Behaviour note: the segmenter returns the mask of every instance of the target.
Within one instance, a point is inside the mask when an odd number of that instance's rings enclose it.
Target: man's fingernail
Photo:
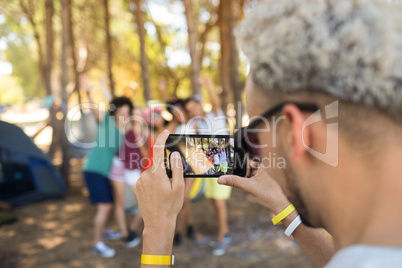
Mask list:
[[[169,132],[168,129],[166,129],[162,132]]]
[[[173,152],[173,158],[180,158],[180,154],[177,152]]]
[[[226,184],[226,179],[223,177],[219,177],[218,179],[218,183],[221,184]]]

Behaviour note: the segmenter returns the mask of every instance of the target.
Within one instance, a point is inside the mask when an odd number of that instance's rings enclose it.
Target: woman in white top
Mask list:
[[[198,134],[215,135],[228,135],[229,133],[227,127],[227,119],[221,108],[221,104],[220,99],[213,88],[211,79],[205,79],[200,82],[208,89],[212,109],[209,113],[204,112],[200,101],[194,98],[190,98],[184,101],[183,105],[188,114],[191,119],[188,123],[188,129],[194,131]],[[226,202],[230,197],[231,191],[231,187],[226,187],[217,183],[217,179],[213,178],[209,178],[204,181],[206,182],[205,197],[211,199],[215,210],[218,228],[217,241],[218,242],[212,252],[213,255],[220,256],[224,254],[231,241],[231,237],[229,233],[227,214],[227,206]]]
[[[217,153],[215,154],[214,155],[214,162],[215,172],[217,173],[219,171],[220,163],[220,158],[218,153]]]

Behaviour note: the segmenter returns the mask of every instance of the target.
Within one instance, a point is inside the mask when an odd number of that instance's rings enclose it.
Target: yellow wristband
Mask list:
[[[148,265],[173,265],[174,263],[174,255],[150,255],[142,254],[141,257],[141,264]]]
[[[287,207],[273,218],[272,219],[273,224],[276,225],[278,224],[291,213],[295,210],[295,206],[294,208],[293,204],[291,204]]]

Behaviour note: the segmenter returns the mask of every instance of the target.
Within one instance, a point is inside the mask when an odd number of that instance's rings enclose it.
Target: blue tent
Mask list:
[[[19,206],[46,199],[62,197],[67,191],[66,187],[57,171],[48,158],[19,127],[2,121],[0,121],[0,200],[4,200],[14,206]]]

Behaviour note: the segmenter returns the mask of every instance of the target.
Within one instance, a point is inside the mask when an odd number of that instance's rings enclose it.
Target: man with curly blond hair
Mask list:
[[[353,0],[265,0],[259,2],[247,15],[236,34],[242,48],[250,62],[251,70],[246,86],[247,109],[251,119],[249,126],[239,131],[236,139],[251,159],[248,179],[226,174],[218,179],[219,184],[240,188],[252,194],[258,202],[275,213],[274,224],[281,222],[286,226],[285,234],[292,235],[316,267],[400,267],[402,262],[402,221],[401,205],[402,201],[402,81],[402,8],[398,1]],[[171,163],[178,163],[171,182],[162,172],[156,174],[144,173],[137,186],[137,197],[145,221],[143,254],[170,255],[173,229],[175,219],[182,201],[183,181],[179,159],[173,158]],[[271,154],[287,160],[284,168],[266,167],[263,163]],[[158,141],[162,146],[168,135],[163,132]],[[333,240],[323,231],[322,227],[332,234]],[[150,196],[157,188],[158,196]],[[159,217],[157,213],[163,213],[164,218]],[[336,253],[332,257],[332,245]]]

